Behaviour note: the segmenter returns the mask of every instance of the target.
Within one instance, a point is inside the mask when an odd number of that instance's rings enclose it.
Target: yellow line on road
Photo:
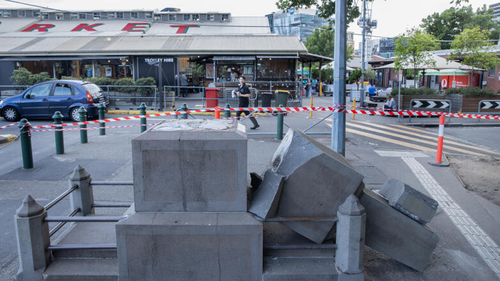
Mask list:
[[[436,145],[438,139],[437,137],[427,136],[420,134],[423,132],[429,133],[431,132],[421,130],[417,130],[421,133],[415,133],[411,132],[401,129],[394,128],[391,126],[386,126],[378,124],[371,123],[367,122],[357,121],[356,122],[352,122],[347,124],[349,125],[357,123],[363,123],[367,125],[365,126],[371,126],[394,131],[398,132],[402,132],[408,135],[418,136],[416,137],[428,139],[436,141]],[[500,155],[500,153],[490,150],[474,146],[461,143],[449,140],[445,137],[445,143],[448,145],[460,146],[466,148],[484,152],[491,154]],[[408,128],[403,126],[405,130],[406,129],[411,129],[413,128]]]
[[[352,129],[346,128],[346,132],[347,132],[363,136],[370,138],[376,139],[387,142],[406,147],[416,149],[414,150],[427,151],[433,151],[435,150],[427,147],[426,147],[405,142],[384,137],[364,132],[359,131]]]
[[[437,143],[423,140],[417,140],[413,137],[404,136],[400,134],[393,133],[387,132],[381,130],[370,128],[356,124],[348,123],[347,126],[350,126],[382,134],[395,137],[397,138],[409,140],[413,141],[417,141],[422,144],[425,144],[433,146],[437,146]],[[470,151],[445,145],[444,149],[447,150],[452,150],[463,153],[468,154],[479,156],[485,156],[487,155],[477,153]],[[377,136],[377,135],[373,135],[375,139],[383,140]],[[387,139],[389,138],[384,138]],[[433,150],[435,149],[430,149]],[[429,150],[424,150],[427,151]]]

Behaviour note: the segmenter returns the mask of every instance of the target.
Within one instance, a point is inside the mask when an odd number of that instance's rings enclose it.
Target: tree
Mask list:
[[[421,66],[434,65],[435,63],[429,51],[435,50],[439,48],[439,45],[436,41],[435,37],[417,28],[413,28],[408,30],[402,35],[396,38],[395,55],[396,56],[395,65],[397,69],[405,69],[409,68],[413,69],[414,77],[417,77],[417,69],[422,68]]]
[[[316,29],[306,40],[305,45],[309,53],[315,54],[328,57],[333,57],[334,49],[334,32],[332,26],[325,26],[320,29]],[[347,56],[346,60],[349,61],[353,56],[354,51],[351,45],[347,45]]]
[[[46,72],[42,72],[37,74],[33,74],[25,68],[21,67],[13,71],[13,76],[9,79],[15,82],[12,83],[15,85],[32,85],[50,80],[52,80],[51,79],[50,75]]]
[[[277,8],[286,12],[287,12],[293,7],[298,9],[303,8],[310,8],[314,6],[319,12],[318,16],[322,18],[329,18],[335,14],[335,0],[279,0],[276,2]],[[352,21],[360,16],[360,10],[357,5],[359,1],[357,0],[346,0],[347,8],[347,12],[348,22],[352,22]],[[449,4],[454,4],[457,6],[461,5],[462,2],[469,2],[469,0],[451,0]],[[369,1],[375,1],[373,0],[366,0]],[[417,1],[415,1],[415,2],[417,6]]]
[[[470,29],[465,29],[460,35],[456,37],[451,46],[452,49],[449,60],[459,59],[462,60],[462,64],[469,65],[478,68],[489,69],[494,68],[500,63],[500,59],[496,55],[494,51],[489,48],[494,44],[489,39],[489,30],[482,30],[478,27]]]
[[[435,13],[422,20],[421,26],[427,33],[432,35],[441,40],[446,40],[441,43],[441,49],[449,49],[451,45],[452,40],[461,33],[464,29],[469,28],[479,27],[484,30],[491,30],[490,39],[498,39],[500,32],[500,23],[494,20],[493,9],[488,9],[485,4],[483,7],[474,12],[472,6],[465,6],[460,8],[452,7],[442,12],[441,14]]]

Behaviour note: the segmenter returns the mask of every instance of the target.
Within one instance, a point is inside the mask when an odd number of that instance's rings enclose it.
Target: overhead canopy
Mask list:
[[[465,65],[463,65],[457,62],[451,61],[447,61],[446,59],[436,55],[432,54],[432,58],[435,62],[435,64],[425,64],[417,65],[416,69],[436,69],[434,70],[446,69],[471,70],[482,70],[484,69],[476,68],[471,66]],[[394,69],[395,67],[395,63],[392,63],[381,67],[375,68],[373,69]],[[414,67],[412,66],[407,65],[402,67],[404,68],[402,69],[414,69]]]
[[[425,71],[425,75],[428,76],[467,76],[471,73],[469,71],[457,69],[442,69],[440,70],[429,70]]]
[[[300,58],[299,61],[303,63],[307,63],[322,62],[328,63],[333,62],[334,59],[329,57],[319,55],[308,53],[304,54],[300,54]]]

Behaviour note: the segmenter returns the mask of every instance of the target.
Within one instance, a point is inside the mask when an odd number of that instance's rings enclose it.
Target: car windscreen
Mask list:
[[[102,91],[102,89],[96,85],[94,84],[86,84],[82,85],[85,90],[94,97],[99,97],[99,96]]]

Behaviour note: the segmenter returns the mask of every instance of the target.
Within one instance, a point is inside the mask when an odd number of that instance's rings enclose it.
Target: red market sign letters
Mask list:
[[[121,31],[134,32],[144,32],[152,25],[149,23],[127,23]],[[22,30],[22,32],[30,32],[34,31],[43,32],[48,32],[50,29],[55,27],[57,25],[51,24],[34,24]],[[104,25],[104,23],[97,23],[93,24],[81,23],[71,30],[71,32],[90,31],[98,31],[94,28]],[[182,32],[185,33],[187,32]]]

